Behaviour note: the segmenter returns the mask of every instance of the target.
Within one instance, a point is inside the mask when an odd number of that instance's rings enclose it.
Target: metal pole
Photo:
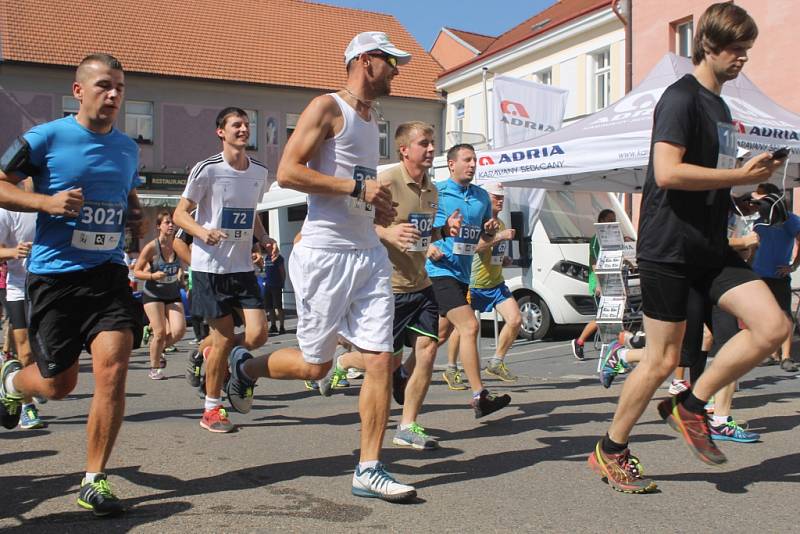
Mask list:
[[[482,85],[483,93],[484,115],[485,133],[487,148],[491,148],[491,144],[489,140],[489,123],[488,100],[487,81],[488,67],[482,67]]]

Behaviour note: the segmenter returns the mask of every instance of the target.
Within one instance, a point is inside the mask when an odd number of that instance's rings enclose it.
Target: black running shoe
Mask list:
[[[5,360],[0,368],[0,425],[7,429],[14,429],[19,423],[21,412],[22,396],[18,394],[13,394],[7,391],[5,387],[5,383],[7,376],[13,372],[18,371],[22,368],[22,364],[16,359]]]
[[[501,395],[497,395],[485,389],[481,393],[478,399],[473,398],[471,404],[475,413],[475,418],[480,418],[490,414],[503,408],[509,404],[511,399],[509,395],[505,394]]]
[[[104,474],[98,474],[95,478],[94,482],[89,483],[82,481],[77,502],[79,506],[92,511],[95,516],[108,516],[120,514],[125,511],[125,508],[117,497],[113,493]]]
[[[186,370],[186,378],[188,382],[192,387],[197,388],[200,386],[201,380],[201,372],[204,358],[203,357],[199,350],[194,350],[189,356],[189,364]]]
[[[403,405],[405,398],[405,388],[408,381],[408,377],[403,375],[403,368],[401,364],[393,373],[393,398],[399,405]]]

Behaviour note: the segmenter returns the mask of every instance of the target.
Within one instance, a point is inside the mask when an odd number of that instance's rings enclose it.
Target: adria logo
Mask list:
[[[508,163],[528,160],[532,160],[565,154],[564,150],[558,145],[552,145],[550,146],[545,146],[516,151],[500,153],[493,156],[487,155],[479,157],[477,165],[481,166]],[[496,162],[495,157],[498,158]]]
[[[744,124],[740,121],[737,120],[733,120],[733,124],[737,131],[742,134],[746,133],[746,129]]]
[[[521,103],[515,102],[508,100],[503,100],[500,105],[502,113],[525,118],[529,118],[529,114],[525,108]]]

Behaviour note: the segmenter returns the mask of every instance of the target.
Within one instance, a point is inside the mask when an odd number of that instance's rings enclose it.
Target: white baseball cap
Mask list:
[[[496,196],[505,196],[504,188],[502,184],[498,182],[490,182],[482,185],[482,187],[489,193]]]
[[[395,46],[384,32],[369,31],[358,34],[351,40],[345,51],[345,66],[353,59],[364,53],[378,50],[396,58],[398,65],[403,65],[407,63],[411,60],[411,54],[401,50]]]

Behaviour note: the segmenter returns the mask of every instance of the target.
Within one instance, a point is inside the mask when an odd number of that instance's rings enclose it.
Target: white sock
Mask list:
[[[728,422],[728,416],[724,416],[714,415],[712,417],[712,424],[715,426],[719,426],[723,425]]]
[[[627,363],[627,358],[626,360],[627,353],[629,349],[625,348],[620,348],[617,353],[621,361]]]
[[[478,399],[485,388],[482,388],[478,390],[473,390],[472,395],[473,399]]]
[[[14,371],[7,376],[4,383],[5,388],[8,394],[19,395],[19,391],[17,389],[14,385],[13,381],[15,377],[19,371]]]
[[[91,472],[87,472],[85,473],[84,482],[86,483],[90,483],[94,482],[97,475],[102,474],[102,473]]]
[[[205,400],[204,407],[206,411],[212,410],[218,406],[221,406],[222,404],[221,398],[214,398],[206,395]]]
[[[410,424],[400,424],[398,427],[399,430],[405,430],[411,427],[412,423],[408,423]]]
[[[374,468],[378,464],[378,460],[370,460],[372,461],[359,462],[358,467],[359,471],[363,472],[366,469],[370,468]]]

